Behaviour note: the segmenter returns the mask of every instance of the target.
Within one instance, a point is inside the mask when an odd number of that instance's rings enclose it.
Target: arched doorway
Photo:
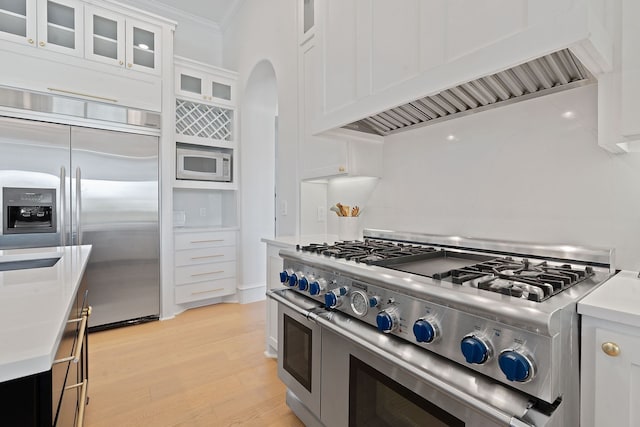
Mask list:
[[[277,130],[278,99],[276,75],[272,64],[265,60],[258,63],[253,69],[247,81],[243,96],[240,121],[241,134],[240,159],[240,201],[241,271],[241,288],[248,291],[261,287],[260,294],[264,296],[264,285],[266,281],[266,260],[265,245],[259,239],[275,235],[275,205]],[[247,296],[254,292],[246,292]]]

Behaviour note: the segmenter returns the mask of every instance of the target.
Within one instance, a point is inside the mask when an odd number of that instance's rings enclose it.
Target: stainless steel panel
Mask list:
[[[74,227],[79,229],[73,241],[93,245],[92,255],[85,274],[88,284],[93,311],[89,326],[91,327],[150,316],[159,316],[159,294],[158,137],[74,127],[71,131],[72,160],[71,169],[79,172],[80,182],[77,190],[78,179],[74,177],[72,198]],[[77,198],[79,192],[82,199]]]
[[[69,182],[61,168],[68,170],[70,162],[70,154],[69,145],[70,127],[27,120],[20,120],[0,117],[0,187],[38,188],[55,189],[56,195],[56,207],[64,206],[64,191],[68,191]],[[0,235],[0,248],[17,248],[47,246],[56,246],[61,244],[61,233],[65,226],[64,215],[58,213],[57,218],[56,233],[43,233],[4,235]],[[0,212],[0,220],[5,223],[5,212]]]
[[[61,96],[52,94],[27,91],[26,90],[0,86],[0,106],[24,110],[105,121],[132,125],[156,129],[160,129],[161,119],[160,113],[134,109],[115,104],[116,101],[87,94],[51,88],[50,91],[60,93],[68,96]],[[76,97],[89,98],[94,98],[97,100],[84,100]]]

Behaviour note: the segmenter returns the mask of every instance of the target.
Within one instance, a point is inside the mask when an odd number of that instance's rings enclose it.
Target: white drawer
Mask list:
[[[236,231],[218,231],[214,232],[188,233],[175,233],[175,250],[188,249],[194,249],[208,247],[231,246],[236,245]]]
[[[179,267],[175,267],[175,284],[177,286],[186,284],[213,280],[232,277],[236,276],[236,261],[229,261],[231,262],[211,263],[194,265]]]
[[[236,246],[225,246],[221,247],[217,247],[175,251],[175,267],[210,263],[217,263],[221,262],[232,261],[236,259]]]
[[[175,303],[179,304],[184,303],[228,295],[235,293],[236,289],[236,282],[235,277],[216,280],[211,280],[203,282],[181,286],[175,288]]]

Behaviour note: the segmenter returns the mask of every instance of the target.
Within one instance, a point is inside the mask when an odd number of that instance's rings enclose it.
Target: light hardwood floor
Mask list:
[[[154,427],[183,426],[304,426],[286,406],[284,386],[277,377],[277,362],[264,357],[265,301],[251,304],[219,304],[186,311],[173,319],[89,334],[90,357],[89,404],[86,409],[85,427],[150,426]]]

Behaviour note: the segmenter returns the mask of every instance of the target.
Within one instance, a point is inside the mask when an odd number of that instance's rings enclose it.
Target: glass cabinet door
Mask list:
[[[85,9],[85,23],[86,27],[85,36],[85,57],[102,62],[120,66],[124,66],[125,62],[125,19],[116,14],[106,10],[87,6]]]
[[[14,41],[35,44],[36,32],[35,20],[36,0],[0,0],[0,37]]]
[[[38,0],[38,46],[78,56],[83,56],[83,38],[82,40],[83,29],[82,2],[71,0]]]
[[[126,25],[126,36],[127,40],[126,59],[126,68],[159,74],[160,60],[160,49],[159,42],[161,29],[153,25],[139,21],[127,20]]]

